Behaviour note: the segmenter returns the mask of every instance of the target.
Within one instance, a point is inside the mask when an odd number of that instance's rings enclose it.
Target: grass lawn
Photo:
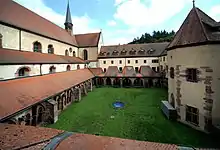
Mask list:
[[[127,88],[129,89],[121,88],[98,88],[91,92],[78,103],[74,103],[71,105],[59,115],[59,120],[54,124],[48,126],[48,127],[81,133],[93,134],[105,136],[110,136],[123,138],[166,143],[170,143],[187,146],[206,147],[211,147],[216,146],[216,143],[207,135],[177,122],[173,122],[166,119],[162,113],[160,109],[160,101],[167,99],[167,92],[163,89],[139,89]],[[122,109],[114,109],[112,105],[117,99],[125,103],[125,107]],[[110,117],[114,115],[114,118]]]

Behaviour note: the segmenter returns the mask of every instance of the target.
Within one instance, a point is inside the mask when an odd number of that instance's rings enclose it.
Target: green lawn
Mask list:
[[[98,135],[118,137],[123,138],[166,143],[170,143],[187,146],[211,147],[216,145],[212,139],[207,135],[205,134],[190,128],[177,122],[170,121],[165,118],[160,109],[160,101],[166,99],[167,99],[167,91],[160,89],[137,89],[127,88],[129,89],[121,88],[99,88],[91,92],[78,103],[74,103],[65,110],[60,114],[58,122],[47,127],[82,133],[94,134]],[[112,103],[117,100],[118,99],[125,103],[125,107],[122,109],[115,109],[112,107]],[[114,118],[110,117],[114,115]]]

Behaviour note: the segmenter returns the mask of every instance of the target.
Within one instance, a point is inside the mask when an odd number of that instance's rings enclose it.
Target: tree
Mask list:
[[[168,32],[165,30],[161,31],[153,31],[151,36],[149,33],[146,33],[142,34],[140,38],[139,37],[133,38],[135,39],[131,42],[127,44],[134,44],[147,43],[162,42],[170,42],[173,38],[175,34],[176,33],[172,30],[171,32]]]

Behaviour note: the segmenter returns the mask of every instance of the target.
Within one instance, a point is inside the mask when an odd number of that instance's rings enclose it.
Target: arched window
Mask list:
[[[50,54],[54,54],[54,50],[53,45],[49,44],[51,45],[48,45],[48,53]]]
[[[49,68],[49,73],[55,73],[56,71],[56,67],[52,66]]]
[[[67,65],[67,71],[70,71],[71,69],[70,65]]]
[[[88,60],[88,53],[86,49],[83,51],[84,60]]]
[[[65,52],[65,56],[69,56],[69,53],[67,49]]]
[[[77,69],[80,69],[80,65],[77,65]]]
[[[33,51],[36,52],[42,52],[42,46],[40,42],[37,41],[33,43]]]
[[[73,57],[76,57],[75,51],[73,51]]]
[[[18,72],[18,76],[20,77],[29,76],[30,73],[30,69],[27,67],[23,67],[19,69]]]
[[[3,37],[1,33],[0,35],[0,48],[4,47],[2,45],[2,37]]]
[[[72,52],[72,48],[69,48],[69,52],[71,53]]]

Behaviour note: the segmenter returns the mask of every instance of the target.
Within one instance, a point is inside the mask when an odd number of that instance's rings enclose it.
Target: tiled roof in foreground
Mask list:
[[[64,72],[51,74],[40,76],[30,77],[12,80],[5,81],[1,81],[0,84],[0,102],[1,100],[0,107],[0,120],[19,111],[39,102],[47,98],[63,91],[85,81],[94,77],[93,73],[88,69],[82,69],[78,70]]]
[[[173,144],[165,144],[152,142],[140,141],[125,139],[110,137],[99,136],[84,134],[73,133],[72,135],[63,139],[55,149],[58,150],[177,150],[177,146]],[[4,124],[0,124],[0,149],[8,150],[15,149],[22,149],[24,148],[38,150],[42,149],[53,141],[55,137],[65,132],[64,131],[53,129],[38,127],[28,126],[14,125]]]
[[[101,75],[99,74],[103,74],[103,72],[102,68],[89,68],[90,71],[96,76]]]
[[[0,64],[84,64],[85,62],[85,61],[78,57],[74,57],[61,55],[50,54],[34,52],[22,51],[8,49],[0,48]]]

